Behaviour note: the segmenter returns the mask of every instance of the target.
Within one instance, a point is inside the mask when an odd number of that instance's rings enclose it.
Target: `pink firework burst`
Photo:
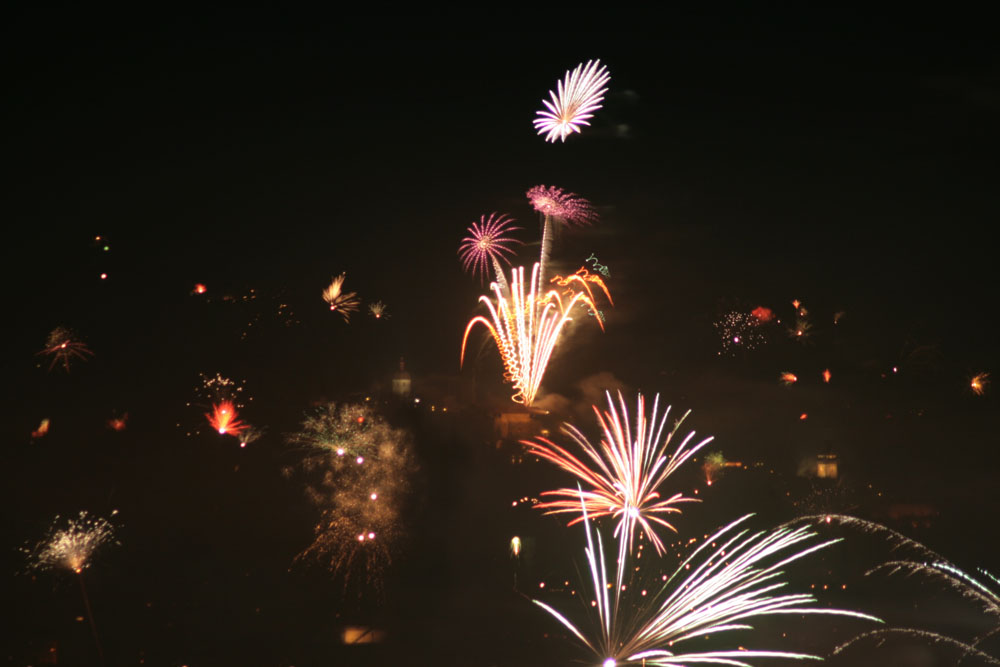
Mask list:
[[[538,135],[544,134],[546,141],[553,142],[557,139],[564,141],[566,137],[581,130],[581,126],[590,126],[588,121],[601,106],[610,76],[606,68],[600,65],[600,60],[578,65],[574,70],[567,72],[563,80],[557,83],[557,91],[550,91],[550,100],[542,100],[546,108],[537,112],[537,117],[533,122]]]
[[[515,251],[509,246],[521,242],[509,236],[510,231],[522,228],[513,225],[514,220],[505,214],[492,213],[488,216],[483,215],[478,223],[474,221],[468,229],[469,235],[462,240],[458,251],[464,270],[480,275],[481,279],[489,277],[489,265],[492,263],[497,274],[501,273],[500,261],[511,263],[504,253],[513,255]]]
[[[544,215],[567,224],[587,225],[596,222],[598,218],[597,212],[589,201],[573,193],[568,193],[557,187],[553,186],[537,185],[528,190],[526,194],[534,209]]]

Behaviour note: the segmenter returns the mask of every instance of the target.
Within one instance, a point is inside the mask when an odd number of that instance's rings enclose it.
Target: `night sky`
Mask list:
[[[705,532],[748,510],[771,526],[802,513],[791,501],[809,485],[798,473],[818,453],[836,452],[852,511],[922,542],[965,569],[1000,570],[990,545],[1000,501],[995,386],[979,397],[968,386],[974,373],[997,373],[994,278],[1000,55],[980,16],[951,21],[840,16],[616,17],[598,29],[547,31],[540,22],[427,27],[372,15],[363,19],[215,12],[183,17],[22,10],[3,25],[6,276],[5,542],[0,558],[14,620],[3,655],[7,665],[34,664],[54,644],[61,664],[98,664],[72,573],[28,573],[19,547],[40,538],[56,514],[115,514],[120,545],[101,553],[85,573],[108,664],[203,665],[381,664],[404,657],[413,664],[564,664],[586,655],[528,598],[544,577],[576,577],[584,533],[540,512],[511,512],[511,502],[570,481],[549,466],[519,458],[516,441],[496,448],[489,417],[514,408],[494,348],[475,339],[469,360],[459,369],[461,336],[485,288],[462,270],[456,251],[469,223],[497,210],[518,219],[524,265],[537,257],[540,224],[523,193],[536,184],[555,185],[588,198],[601,216],[597,225],[566,231],[553,246],[554,270],[572,273],[593,254],[610,269],[605,333],[588,321],[576,322],[553,358],[539,398],[553,425],[565,419],[596,436],[590,407],[608,390],[659,395],[728,457],[774,472],[729,471],[704,502],[678,519],[680,534]],[[418,462],[404,516],[408,530],[381,597],[344,591],[321,570],[291,565],[311,539],[316,512],[289,469],[297,456],[285,441],[312,405],[384,395],[402,357],[423,404],[387,404],[386,417],[411,431]],[[612,74],[605,104],[582,134],[550,145],[530,125],[542,99],[566,70],[597,57]],[[837,602],[882,615],[889,623],[969,639],[984,620],[930,594],[915,580]],[[194,391],[201,373],[243,380],[252,399],[241,415],[267,431],[245,449],[203,427]],[[758,349],[723,350],[715,322],[761,305],[780,317]],[[65,371],[37,354],[55,327],[69,327],[95,354]],[[849,538],[830,562],[834,578],[860,579],[878,547]],[[364,302],[349,324],[327,309],[319,294],[342,271]],[[530,535],[536,554],[513,592],[507,543],[512,534]],[[340,647],[338,628],[352,624],[388,628],[384,646]],[[784,334],[795,315],[794,299],[806,307],[813,329],[804,345]],[[834,640],[805,632],[809,649],[825,655],[852,635],[845,628]],[[392,317],[376,321],[365,310],[381,299]],[[104,422],[127,411],[128,429],[112,432]],[[693,464],[683,489],[705,485]],[[30,437],[44,417],[52,421],[47,436]],[[777,381],[786,370],[800,377],[790,388]],[[448,417],[427,408],[431,401],[452,407]]]

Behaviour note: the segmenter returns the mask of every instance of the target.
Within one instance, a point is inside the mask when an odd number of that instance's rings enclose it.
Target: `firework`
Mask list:
[[[553,142],[557,139],[563,140],[572,133],[581,131],[581,126],[589,126],[589,119],[593,117],[593,113],[601,108],[610,76],[605,67],[600,65],[600,60],[580,64],[573,70],[567,72],[563,80],[557,83],[557,91],[550,91],[550,100],[542,100],[546,108],[537,112],[537,117],[533,122],[538,135],[544,134],[546,141]]]
[[[667,453],[677,431],[689,413],[682,415],[668,434],[663,436],[670,409],[669,405],[658,419],[658,395],[654,400],[652,412],[647,416],[643,395],[638,396],[634,434],[630,429],[626,405],[620,392],[617,409],[610,393],[606,392],[608,409],[602,413],[597,406],[592,406],[602,433],[600,445],[596,448],[575,426],[564,424],[562,431],[583,451],[593,464],[592,468],[564,448],[544,438],[524,442],[528,452],[551,462],[577,477],[588,487],[580,493],[570,487],[542,493],[558,499],[540,503],[536,506],[550,514],[565,513],[580,514],[582,497],[588,515],[595,518],[610,516],[618,520],[615,532],[623,548],[631,550],[636,528],[641,529],[660,554],[665,547],[654,529],[654,524],[677,531],[663,516],[679,512],[678,503],[697,501],[678,492],[668,497],[661,496],[658,490],[679,467],[701,448],[713,440],[709,437],[689,448],[695,433],[691,431],[671,454]],[[583,516],[576,516],[569,525],[581,521]]]
[[[360,304],[360,300],[354,292],[343,292],[342,287],[346,277],[346,273],[343,273],[333,279],[329,286],[323,291],[322,296],[324,300],[329,304],[331,311],[337,311],[342,315],[346,322],[349,322],[350,312],[356,312]]]
[[[972,377],[970,381],[970,387],[974,394],[978,396],[983,396],[990,382],[989,378],[991,374],[983,372],[985,373],[979,373]]]
[[[229,401],[222,401],[221,403],[214,405],[212,414],[206,414],[205,416],[208,420],[210,425],[220,434],[239,435],[240,432],[247,428],[246,424],[238,419],[238,413],[233,403]]]
[[[85,511],[81,511],[76,519],[71,519],[64,524],[59,515],[55,518],[45,538],[32,548],[23,548],[22,552],[28,556],[31,570],[50,570],[63,569],[70,570],[78,574],[90,566],[92,558],[97,551],[105,545],[114,542],[114,526],[103,517],[91,516]]]
[[[817,600],[809,594],[777,593],[788,584],[780,580],[786,565],[840,541],[811,542],[816,535],[803,526],[795,529],[781,527],[753,533],[739,526],[753,515],[744,516],[712,534],[652,592],[640,602],[626,597],[641,586],[623,585],[625,572],[632,572],[635,566],[623,557],[612,570],[614,580],[609,580],[600,532],[595,549],[590,526],[584,513],[587,542],[586,555],[593,587],[592,607],[596,612],[596,632],[589,638],[563,614],[543,602],[533,600],[570,630],[605,665],[628,663],[677,667],[691,663],[748,666],[747,658],[821,659],[812,655],[782,651],[738,648],[676,653],[677,645],[712,634],[717,635],[733,630],[753,630],[747,621],[776,614],[815,614],[845,616],[877,622],[881,620],[860,612],[814,606]]]
[[[595,223],[598,218],[596,211],[589,201],[573,193],[565,192],[560,188],[553,186],[537,185],[528,190],[526,194],[533,208],[544,216],[565,225],[587,225]]]
[[[238,434],[239,444],[240,448],[244,448],[248,445],[260,439],[264,434],[264,429],[251,426],[247,426]]]
[[[766,343],[766,337],[755,316],[739,311],[731,311],[713,324],[719,336],[722,348],[719,354],[735,355],[741,350],[753,350]]]
[[[810,337],[812,326],[808,321],[800,317],[796,319],[795,327],[789,327],[787,330],[788,336],[793,339],[801,342],[805,342]]]
[[[50,427],[50,418],[43,418],[40,422],[38,428],[32,431],[31,436],[30,436],[32,440],[38,439],[48,434]]]
[[[779,381],[786,386],[790,386],[798,381],[798,379],[796,375],[790,372],[782,372],[779,377]]]
[[[557,228],[554,223],[561,225],[588,225],[597,221],[597,214],[590,202],[572,193],[568,193],[554,186],[538,185],[528,190],[526,194],[534,209],[542,215],[542,239],[540,257],[540,281],[545,284],[545,269],[549,261],[552,240]]]
[[[468,323],[462,342],[460,359],[463,363],[469,333],[477,323],[485,326],[493,337],[505,367],[504,379],[512,383],[515,391],[512,400],[530,407],[534,400],[552,353],[576,305],[587,306],[596,311],[596,307],[587,294],[580,292],[565,299],[554,289],[542,294],[540,288],[540,264],[536,263],[532,270],[529,292],[525,294],[524,267],[513,269],[509,293],[505,295],[495,282],[492,286],[497,299],[495,304],[486,295],[479,298],[487,306],[491,319],[477,315]],[[599,319],[598,324],[604,329]]]
[[[493,213],[488,216],[483,215],[478,223],[474,221],[468,229],[468,236],[461,241],[458,253],[464,270],[479,275],[481,281],[489,277],[489,268],[491,264],[498,281],[504,279],[501,263],[511,264],[506,254],[513,256],[515,252],[510,246],[521,242],[509,236],[509,232],[522,228],[513,226],[514,220],[504,214]]]
[[[406,432],[391,427],[363,404],[338,405],[330,403],[303,422],[303,430],[289,438],[290,442],[303,446],[306,454],[300,468],[313,479],[307,489],[308,496],[322,511],[314,530],[315,540],[295,558],[297,562],[312,561],[329,568],[334,577],[342,579],[345,590],[351,582],[363,581],[380,591],[384,569],[389,565],[403,535],[400,514],[415,464]]]
[[[970,659],[976,658],[984,664],[1000,665],[1000,661],[978,649],[973,645],[962,642],[953,638],[929,631],[907,628],[886,628],[860,634],[832,651],[831,656],[839,656],[852,646],[867,641],[872,641],[875,648],[883,648],[890,638],[912,638],[926,641],[934,645],[942,645],[955,650],[954,664],[959,665]],[[925,655],[924,660],[928,659]]]
[[[522,548],[522,540],[517,536],[513,536],[510,541],[510,553],[512,557],[516,559],[520,556]]]
[[[772,310],[763,306],[759,306],[752,311],[751,310],[751,315],[760,323],[762,324],[771,322],[774,318],[774,314]]]
[[[706,454],[702,465],[702,469],[705,475],[707,485],[711,485],[718,478],[729,463],[721,451],[716,451]]]
[[[126,430],[128,418],[128,413],[126,412],[119,416],[115,416],[107,420],[106,425],[109,429],[119,432]]]
[[[370,314],[376,319],[389,318],[386,305],[380,301],[370,304],[368,309]]]
[[[49,333],[44,348],[37,354],[49,356],[51,360],[48,371],[51,371],[57,363],[61,363],[66,371],[70,372],[70,361],[75,358],[85,360],[89,357],[93,356],[93,352],[81,341],[75,339],[73,332],[64,327],[57,327]]]
[[[599,275],[591,274],[585,267],[581,267],[577,272],[566,277],[558,276],[554,277],[549,281],[567,289],[562,293],[566,296],[570,297],[575,294],[573,287],[579,287],[586,291],[589,298],[593,301],[593,293],[590,287],[589,283],[596,284],[601,289],[611,305],[614,305],[613,301],[604,281]]]
[[[832,374],[829,369],[825,369],[821,374],[821,375],[823,379],[824,383],[829,383],[832,377]]]

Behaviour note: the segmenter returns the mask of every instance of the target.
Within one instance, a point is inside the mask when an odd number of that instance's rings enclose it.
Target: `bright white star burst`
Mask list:
[[[574,132],[580,132],[583,125],[591,125],[588,121],[602,105],[610,77],[606,67],[600,65],[600,60],[594,60],[577,66],[574,70],[567,72],[565,78],[557,83],[557,91],[550,91],[551,101],[542,99],[546,108],[537,112],[537,117],[533,122],[538,135],[544,134],[546,141],[553,142],[557,139],[563,141]]]

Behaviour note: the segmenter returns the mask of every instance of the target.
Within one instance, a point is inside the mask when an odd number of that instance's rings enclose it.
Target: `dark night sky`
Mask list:
[[[274,425],[273,449],[311,400],[365,390],[390,374],[402,354],[416,378],[457,374],[460,337],[480,292],[478,282],[462,274],[455,252],[466,226],[485,212],[505,211],[522,222],[524,240],[537,240],[536,219],[522,193],[537,183],[558,185],[589,198],[602,214],[598,226],[567,234],[553,252],[560,267],[572,272],[592,252],[611,268],[614,303],[605,335],[579,330],[572,352],[556,358],[546,388],[581,403],[583,379],[602,372],[693,412],[699,432],[712,433],[730,458],[764,458],[792,473],[801,457],[830,446],[864,479],[876,479],[907,502],[931,502],[952,508],[998,508],[995,398],[973,398],[966,384],[973,371],[996,371],[993,274],[1000,101],[1000,52],[976,16],[951,21],[816,15],[779,18],[674,15],[648,30],[649,16],[613,19],[610,30],[506,31],[488,25],[407,29],[404,22],[218,13],[178,18],[26,10],[9,17],[1,31],[5,73],[6,243],[9,414],[2,425],[9,451],[12,550],[56,512],[102,502],[108,488],[139,487],[116,477],[163,466],[149,484],[197,488],[230,463],[214,452],[203,470],[193,444],[173,449],[173,428],[200,370],[244,377]],[[566,69],[599,57],[613,76],[605,106],[582,135],[553,146],[536,136],[530,124],[542,98]],[[798,297],[819,323],[813,344],[802,349],[780,338],[756,354],[720,359],[713,322],[728,310],[767,305],[786,317]],[[384,300],[393,316],[380,328],[359,314],[349,327],[331,317],[318,297],[329,278],[342,271],[365,300]],[[56,325],[72,326],[97,354],[69,376],[38,368],[35,353]],[[87,433],[113,409],[131,411],[139,432],[163,439],[145,454],[106,448],[91,457],[82,447],[107,436]],[[189,295],[199,281],[214,295],[259,293],[262,330],[240,342],[238,318]],[[82,429],[31,445],[26,435],[46,415]],[[271,316],[275,303],[288,302],[301,324],[287,329]],[[252,505],[270,527],[283,524],[282,507]],[[811,378],[789,391],[775,381],[787,369]],[[169,517],[167,501],[141,504],[148,516]],[[292,505],[297,493],[271,478],[269,488]],[[829,388],[815,380],[824,366],[836,369]],[[105,255],[90,242],[99,233],[111,240]],[[983,557],[973,540],[954,549]],[[251,487],[227,490],[255,503]],[[838,310],[847,313],[836,331],[829,325]],[[189,506],[212,498],[201,488]],[[182,541],[204,538],[185,528]],[[280,570],[287,547],[272,557]]]

